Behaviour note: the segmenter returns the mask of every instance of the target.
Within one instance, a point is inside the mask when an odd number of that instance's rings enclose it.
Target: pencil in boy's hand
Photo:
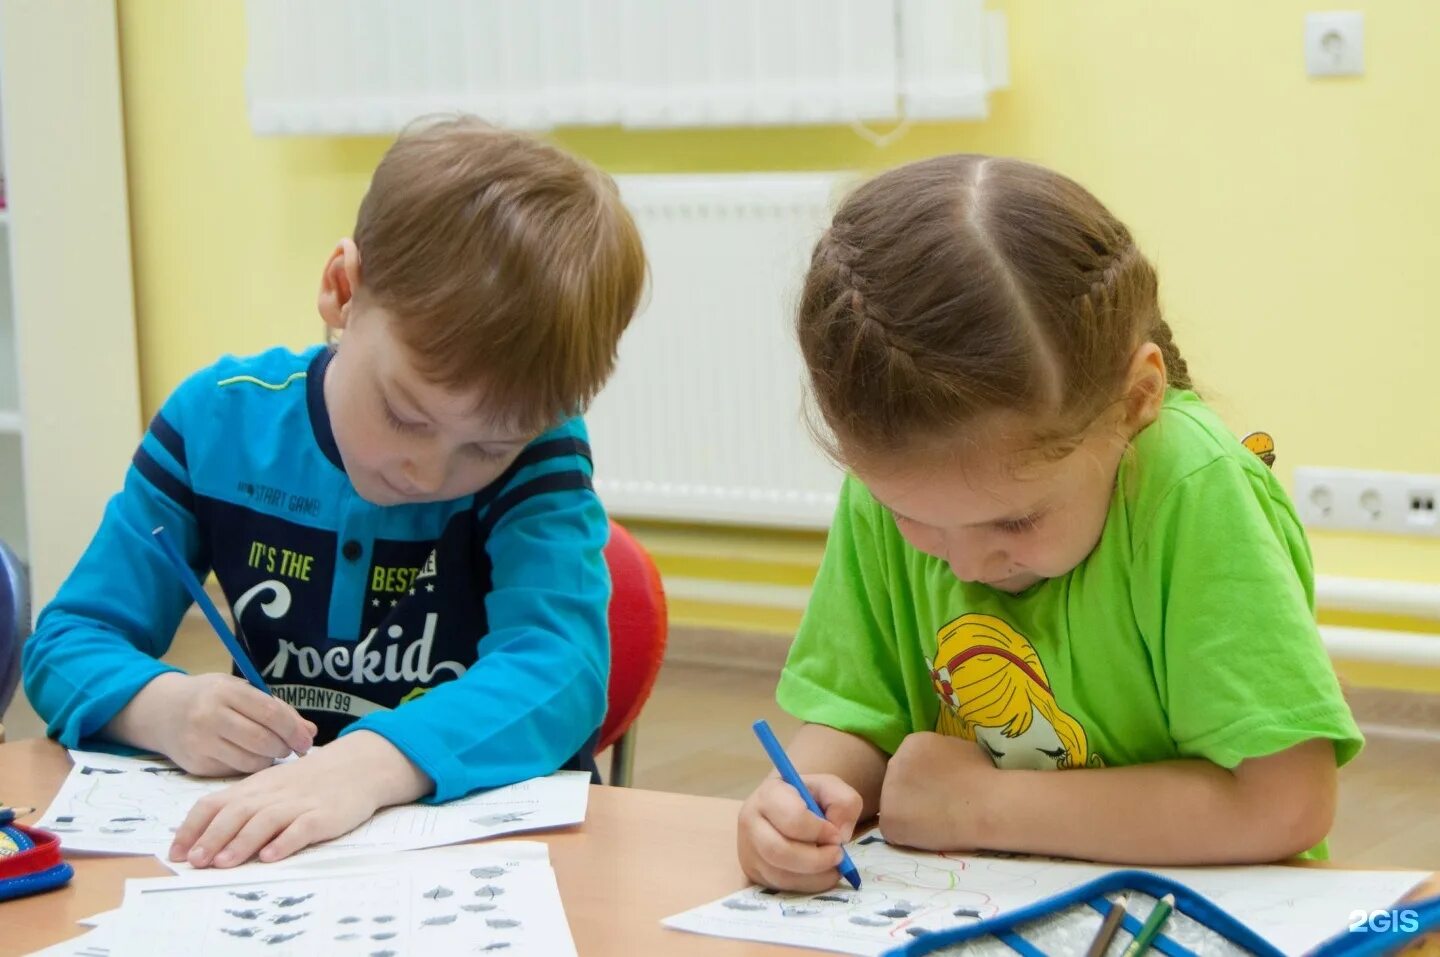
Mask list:
[[[810,811],[823,820],[826,816],[811,794],[776,738],[766,720],[760,719],[753,723],[753,729],[783,780],[796,789]],[[841,859],[838,869],[843,877],[856,889],[860,889],[861,881],[858,871],[849,855],[841,846]]]
[[[1086,957],[1102,957],[1112,942],[1125,916],[1129,896],[1128,892],[1122,894],[1112,903],[1109,911],[1086,953]]]
[[[1139,957],[1146,952],[1165,924],[1174,908],[1175,900],[1173,894],[1167,894],[1158,901],[1140,930],[1123,953],[1122,957]]]
[[[212,627],[226,647],[243,675],[251,685],[266,695],[271,695],[270,690],[204,590],[201,584],[162,525],[151,532],[180,580],[202,611]]]

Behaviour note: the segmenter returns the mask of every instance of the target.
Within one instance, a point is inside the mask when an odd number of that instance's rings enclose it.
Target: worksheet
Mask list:
[[[109,933],[109,957],[204,954],[208,957],[311,955],[316,954],[391,957],[406,953],[492,953],[546,957],[572,957],[576,954],[545,845],[535,842],[501,842],[442,848],[277,869],[193,872],[175,877],[127,881],[121,912],[101,926]]]
[[[70,751],[74,766],[38,825],[59,835],[65,851],[155,855],[165,858],[175,833],[198,798],[222,789],[239,779],[195,778],[161,758],[124,757],[92,752]],[[585,772],[563,771],[437,805],[411,804],[386,808],[348,834],[305,850],[277,865],[303,860],[330,858],[365,852],[403,850],[471,841],[508,833],[568,826],[584,822],[591,777]]]
[[[889,846],[878,830],[871,830],[846,846],[862,877],[859,891],[842,882],[819,894],[781,893],[755,886],[664,920],[665,926],[703,934],[807,947],[857,955],[875,955],[926,932],[974,923],[1061,893],[1111,872],[1114,868],[1080,862],[1013,855],[965,855],[924,852]],[[1429,873],[1409,871],[1357,871],[1323,868],[1254,866],[1209,868],[1147,868],[1205,896],[1286,953],[1299,954],[1348,927],[1358,909],[1388,908],[1427,877]],[[1092,936],[1100,918],[1079,913],[1077,917]],[[1084,935],[1074,920],[1050,931]]]

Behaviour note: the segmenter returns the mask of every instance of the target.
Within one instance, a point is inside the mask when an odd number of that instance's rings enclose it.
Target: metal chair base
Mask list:
[[[632,786],[634,758],[637,728],[632,724],[612,746],[611,753],[609,783],[614,786],[627,787]]]

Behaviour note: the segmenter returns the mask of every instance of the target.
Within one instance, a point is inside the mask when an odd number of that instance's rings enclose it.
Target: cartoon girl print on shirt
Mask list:
[[[1085,728],[1059,706],[1047,680],[1044,667],[1030,642],[998,617],[970,613],[946,624],[938,633],[936,657],[930,662],[932,682],[942,702],[935,731],[979,742],[999,768],[1045,769],[1104,766],[1102,757],[1089,751]]]

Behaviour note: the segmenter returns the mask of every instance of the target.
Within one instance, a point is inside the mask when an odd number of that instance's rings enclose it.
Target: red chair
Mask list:
[[[612,579],[613,592],[609,609],[609,626],[611,638],[611,666],[607,714],[600,731],[596,752],[612,747],[609,784],[628,787],[632,780],[636,730],[634,723],[651,692],[662,663],[668,632],[666,603],[660,576],[649,554],[629,532],[612,520],[610,524],[610,538],[604,554]]]

